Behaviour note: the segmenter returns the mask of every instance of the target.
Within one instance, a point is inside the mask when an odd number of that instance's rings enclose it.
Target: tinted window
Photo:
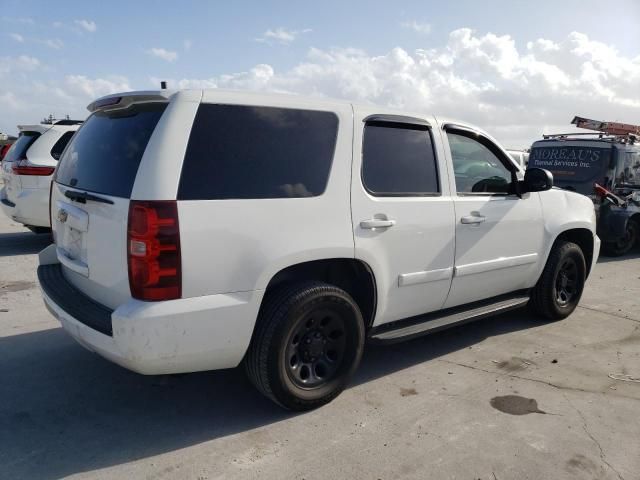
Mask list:
[[[89,191],[125,198],[130,197],[139,165],[148,141],[166,106],[165,104],[141,104],[124,110],[109,112],[98,112],[91,115],[73,137],[60,162],[55,179],[60,183]]]
[[[3,161],[10,162],[14,162],[26,158],[26,153],[29,148],[35,141],[40,135],[40,133],[34,132],[21,132],[17,140],[11,147],[4,157]]]
[[[363,145],[363,155],[362,178],[365,188],[374,195],[417,195],[439,192],[436,162],[430,131],[426,128],[402,125],[369,123],[365,127]]]
[[[338,120],[335,114],[328,112],[244,106],[202,104],[199,108],[191,133],[181,176],[178,198],[186,200],[203,199],[235,199],[301,197],[317,196],[324,192],[328,179],[336,141]]]
[[[510,189],[512,180],[511,173],[494,153],[488,147],[476,140],[459,134],[447,133],[452,156],[457,193],[508,193]]]
[[[74,133],[73,131],[69,131],[64,133],[53,146],[50,153],[53,158],[57,160],[59,159],[67,144],[68,144]]]

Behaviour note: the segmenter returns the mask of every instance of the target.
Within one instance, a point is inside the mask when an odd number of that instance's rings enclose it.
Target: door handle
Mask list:
[[[483,223],[486,219],[486,217],[478,214],[472,214],[465,216],[461,217],[461,223],[464,224],[478,224]]]
[[[364,220],[360,222],[360,227],[363,229],[388,228],[395,225],[395,220],[381,219],[377,219],[375,218],[373,219]]]

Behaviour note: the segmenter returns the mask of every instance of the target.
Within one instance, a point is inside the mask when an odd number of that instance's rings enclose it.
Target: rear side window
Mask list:
[[[337,116],[331,112],[248,106],[201,104],[197,113],[191,133],[186,153],[179,187],[178,200],[201,200],[311,197],[321,195],[326,187],[331,167],[335,147],[338,124]]]
[[[59,160],[62,153],[72,137],[74,133],[73,131],[68,131],[63,134],[54,145],[50,151],[51,155],[54,159]]]
[[[26,158],[26,153],[29,148],[37,139],[41,134],[37,132],[32,132],[26,131],[20,133],[19,137],[9,150],[3,160],[3,161],[8,162],[12,162],[20,160]]]
[[[127,109],[109,112],[98,111],[90,116],[72,138],[61,159],[56,176],[56,181],[62,184],[85,190],[117,197],[129,198],[131,193],[140,162],[150,137],[167,105],[165,104],[152,103],[136,105]]]
[[[431,135],[429,129],[425,127],[402,124],[380,123],[368,123],[364,128],[362,179],[365,188],[375,196],[412,196],[439,193],[439,186],[435,155]]]

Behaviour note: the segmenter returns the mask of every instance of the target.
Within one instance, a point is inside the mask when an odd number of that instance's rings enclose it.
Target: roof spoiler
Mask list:
[[[160,102],[168,102],[170,98],[176,91],[164,90],[159,91],[143,91],[119,93],[105,96],[98,99],[88,105],[87,110],[92,113],[98,110],[108,111],[126,108],[135,103]]]

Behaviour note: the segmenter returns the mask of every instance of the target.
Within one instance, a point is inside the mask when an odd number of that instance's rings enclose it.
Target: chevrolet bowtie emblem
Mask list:
[[[62,223],[66,222],[66,221],[68,217],[68,213],[66,210],[62,209],[61,208],[58,212],[57,216],[58,220]]]

